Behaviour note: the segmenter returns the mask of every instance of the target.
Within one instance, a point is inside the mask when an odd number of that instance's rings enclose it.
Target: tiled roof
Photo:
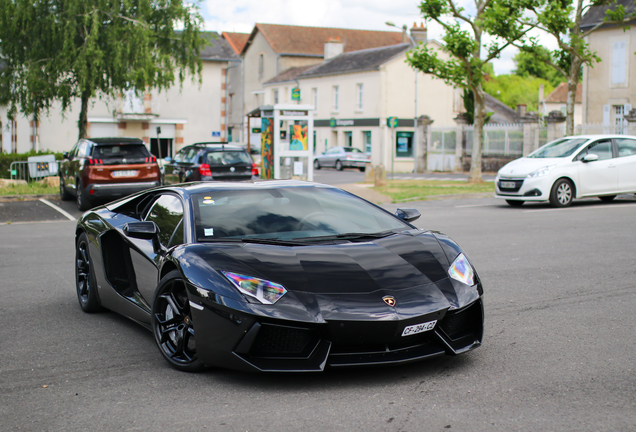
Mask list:
[[[566,103],[567,99],[567,93],[568,89],[567,87],[567,83],[560,83],[545,99],[545,103]],[[582,103],[582,85],[580,82],[577,86],[575,97],[575,103]]]
[[[499,124],[514,123],[518,121],[518,113],[513,109],[509,107],[505,104],[496,98],[486,93],[485,98],[486,111],[493,112],[489,120],[489,124],[493,124],[497,123]]]
[[[230,45],[233,49],[237,55],[240,55],[250,35],[249,33],[222,32],[222,36]]]
[[[614,10],[617,5],[621,5],[625,8],[626,14],[634,16],[636,13],[636,2],[633,0],[618,0],[610,6],[592,6],[582,18],[581,23],[581,29],[584,30],[597,24],[603,21],[607,10],[610,9]]]
[[[211,43],[211,45],[206,45],[201,52],[201,58],[204,60],[210,60],[223,61],[234,60],[238,62],[239,58],[230,45],[225,39],[221,38],[217,32],[202,32],[203,37]]]
[[[342,54],[313,67],[299,74],[297,78],[302,78],[355,72],[367,70],[374,70],[379,68],[379,66],[412,47],[410,44],[398,44],[392,46],[362,50]]]
[[[264,84],[272,84],[276,83],[293,81],[298,75],[307,70],[316,66],[317,65],[308,65],[306,66],[294,67],[287,69],[278,75],[271,79],[265,82]]]
[[[247,50],[251,42],[259,31],[274,51],[279,54],[291,54],[311,56],[324,56],[324,43],[330,38],[339,38],[343,43],[343,52],[349,52],[372,48],[394,45],[402,43],[402,32],[379,31],[333,28],[296,26],[257,23],[254,28],[243,51]]]

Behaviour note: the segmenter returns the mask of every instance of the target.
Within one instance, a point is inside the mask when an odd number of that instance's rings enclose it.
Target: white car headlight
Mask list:
[[[467,285],[472,286],[475,284],[475,275],[472,267],[467,259],[463,253],[457,256],[457,257],[448,269],[448,273],[450,277]]]
[[[230,272],[221,272],[227,277],[240,292],[255,299],[264,304],[275,304],[287,291],[282,285],[265,280],[249,276],[242,275]]]
[[[548,174],[556,165],[549,165],[551,166],[546,166],[538,169],[534,171],[527,175],[527,178],[531,178],[540,177]]]

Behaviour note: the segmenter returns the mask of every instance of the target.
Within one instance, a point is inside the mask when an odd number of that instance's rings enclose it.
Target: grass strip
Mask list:
[[[420,200],[425,200],[433,196],[446,195],[453,195],[477,193],[494,193],[494,182],[473,183],[469,183],[465,181],[446,181],[442,182],[433,180],[387,180],[387,185],[383,187],[373,187],[372,189],[382,194],[390,197],[395,202],[402,202]]]
[[[32,195],[59,194],[59,187],[51,186],[46,186],[41,184],[37,182],[26,184],[18,184],[0,187],[0,196],[7,195]]]

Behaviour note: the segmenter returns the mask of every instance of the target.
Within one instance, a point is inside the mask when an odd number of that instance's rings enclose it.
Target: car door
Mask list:
[[[143,220],[155,222],[159,229],[159,242],[165,251],[183,242],[183,203],[177,195],[171,194],[162,194],[151,205]],[[147,304],[151,306],[158,279],[158,268],[161,264],[162,256],[156,253],[151,240],[135,239],[130,239],[139,250],[131,249],[131,256],[138,290]]]
[[[614,140],[616,145],[617,155],[616,161],[618,172],[618,186],[619,192],[636,192],[636,139],[628,138],[619,138]]]
[[[327,151],[325,155],[325,166],[335,166],[335,161],[336,163],[337,156],[340,151],[340,147],[335,147],[328,150]]]
[[[612,140],[610,139],[602,139],[589,144],[586,148],[577,155],[579,180],[578,190],[577,196],[584,196],[617,193],[618,185],[618,172],[616,158],[614,158]],[[598,160],[584,163],[583,158],[589,154],[597,154]]]
[[[62,161],[60,169],[60,174],[63,180],[64,184],[66,188],[74,189],[75,178],[75,174],[72,167],[72,161],[79,145],[80,141],[78,141],[66,155],[65,159]],[[70,183],[70,178],[74,179],[72,183]]]

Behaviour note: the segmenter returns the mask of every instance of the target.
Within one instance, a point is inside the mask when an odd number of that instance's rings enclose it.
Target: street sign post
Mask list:
[[[391,132],[391,144],[392,142],[391,151],[391,178],[393,181],[394,175],[394,163],[395,151],[394,132]],[[395,129],[398,125],[398,118],[394,116],[392,117],[388,117],[387,120],[387,126],[390,128]]]

